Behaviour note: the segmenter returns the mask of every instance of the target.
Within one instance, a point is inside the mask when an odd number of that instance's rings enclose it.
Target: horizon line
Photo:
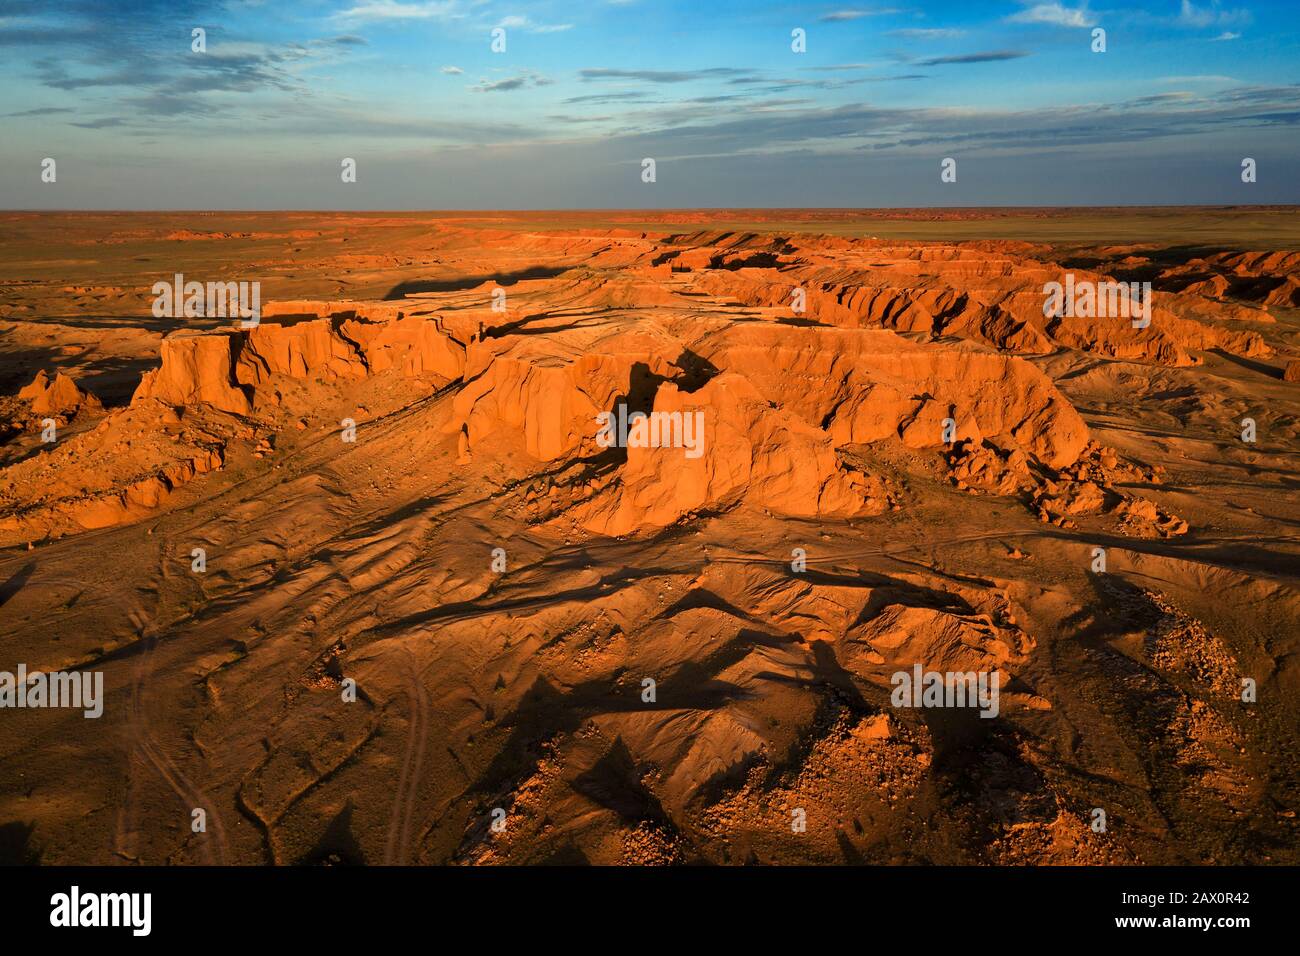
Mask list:
[[[1293,210],[1300,209],[1300,203],[1157,203],[993,205],[807,206],[722,206],[638,207],[616,206],[564,207],[504,207],[384,208],[362,209],[334,208],[271,208],[177,207],[139,208],[57,208],[17,207],[0,208],[0,215],[15,213],[40,214],[228,213],[236,214],[401,214],[508,213],[558,213],[613,212],[662,214],[686,212],[773,211],[833,212],[920,211],[936,211],[1131,210],[1155,209],[1168,210]]]

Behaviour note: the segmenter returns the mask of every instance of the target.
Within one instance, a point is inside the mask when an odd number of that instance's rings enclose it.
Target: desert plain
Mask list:
[[[0,862],[56,864],[1300,864],[1300,456],[1300,215],[1281,207],[1048,210],[751,210],[387,213],[0,213],[0,671],[103,673],[103,716],[51,709],[0,709]],[[999,713],[893,705],[891,675],[914,667],[1001,674]],[[174,277],[260,283],[260,321],[155,314],[153,286]],[[701,416],[701,452],[598,444],[598,415],[616,408]],[[1044,285],[1070,281],[1151,283],[1151,318],[1044,315]]]

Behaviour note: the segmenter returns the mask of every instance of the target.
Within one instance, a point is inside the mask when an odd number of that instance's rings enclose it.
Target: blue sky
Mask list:
[[[128,0],[0,1],[0,208],[410,209],[1271,203],[1300,201],[1300,28],[1293,0],[1170,0],[1123,6],[1069,2],[766,3],[761,0],[588,0],[578,3],[477,0]],[[1240,163],[1247,156],[1258,160],[1258,182],[1241,183]],[[957,159],[957,183],[940,182],[940,161]],[[44,157],[57,161],[57,183],[39,181]],[[340,181],[343,157],[357,160],[357,182]],[[656,183],[641,182],[644,157],[656,159]],[[206,53],[190,50],[194,27],[206,30]],[[1106,53],[1091,51],[1095,28],[1106,30]],[[806,53],[793,52],[791,31],[806,31]],[[505,30],[505,52],[491,51],[493,29]]]

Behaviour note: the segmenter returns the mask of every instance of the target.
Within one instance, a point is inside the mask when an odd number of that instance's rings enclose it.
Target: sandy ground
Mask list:
[[[1294,209],[1073,211],[322,214],[0,214],[0,670],[103,672],[104,716],[54,709],[0,709],[0,860],[54,864],[745,863],[1300,863],[1300,594],[1297,590],[1300,360],[1300,220]],[[195,281],[260,281],[263,319],[250,331],[219,317],[154,317],[152,285],[177,273]],[[1004,681],[996,719],[967,708],[894,707],[890,676],[917,663],[935,671],[998,671]],[[1073,278],[1153,283],[1152,320],[1043,316],[1043,284]],[[596,415],[618,407],[701,416],[701,449],[601,447]]]

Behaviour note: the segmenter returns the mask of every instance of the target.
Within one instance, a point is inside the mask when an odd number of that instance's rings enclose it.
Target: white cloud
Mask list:
[[[1230,41],[1241,38],[1242,34],[1228,31],[1226,31],[1215,37],[1211,38],[1211,42]]]
[[[1205,27],[1215,25],[1225,25],[1250,22],[1250,12],[1244,9],[1223,9],[1219,0],[1211,0],[1207,6],[1199,7],[1190,0],[1182,0],[1178,22],[1184,26],[1197,27]]]
[[[422,2],[403,3],[396,0],[363,0],[349,9],[335,14],[336,19],[352,21],[388,21],[438,19],[451,19],[461,15],[458,9],[459,4],[453,0],[426,0]]]
[[[1083,28],[1095,26],[1096,18],[1086,9],[1086,4],[1076,9],[1066,7],[1057,1],[1048,3],[1039,3],[1007,18],[1008,22],[1042,24],[1069,27]]]
[[[451,75],[458,75],[463,74],[464,71],[459,67],[452,65],[447,65],[440,68],[440,73]]]
[[[573,24],[541,24],[533,22],[526,16],[511,15],[504,17],[498,24],[499,28],[520,29],[526,32],[540,34],[566,31],[572,28]]]

